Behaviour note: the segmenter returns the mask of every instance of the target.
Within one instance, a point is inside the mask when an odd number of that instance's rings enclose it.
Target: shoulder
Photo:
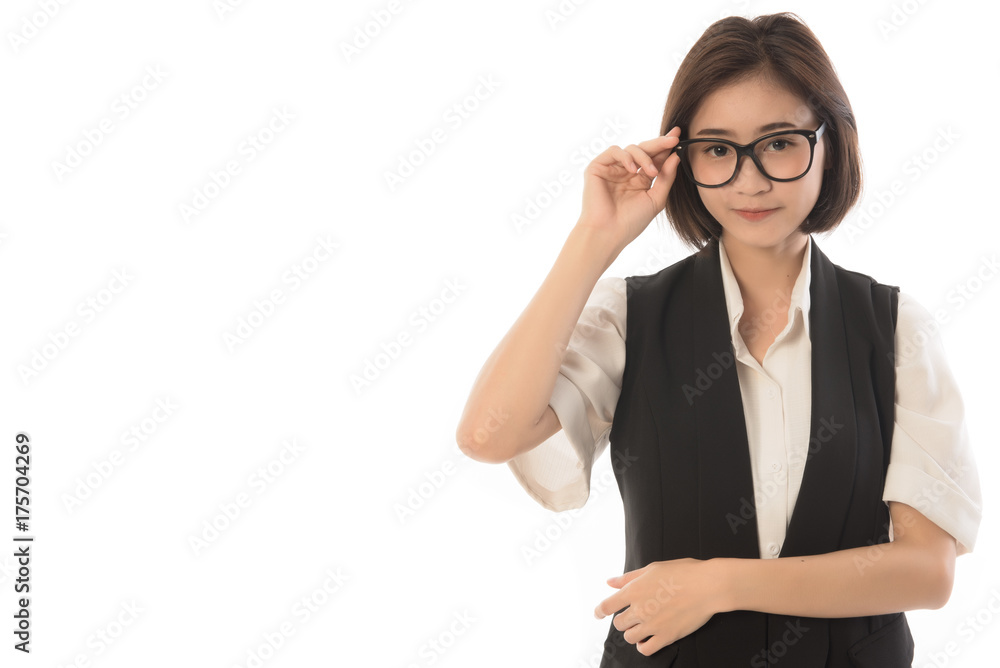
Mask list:
[[[943,347],[939,334],[941,327],[948,319],[948,313],[943,309],[937,309],[933,314],[911,295],[900,291],[896,332],[896,368],[906,365],[930,365],[942,363],[944,355]]]
[[[847,269],[834,263],[834,267],[838,275],[838,280],[860,287],[867,287],[873,291],[889,291],[898,293],[900,288],[897,285],[878,281],[877,279],[868,274],[854,270]]]
[[[711,257],[718,263],[718,254],[712,255],[712,247],[706,246],[673,263],[662,268],[654,273],[642,275],[633,275],[624,279],[625,283],[626,297],[631,298],[649,295],[658,295],[677,279],[691,271],[695,264],[696,260],[704,260]]]

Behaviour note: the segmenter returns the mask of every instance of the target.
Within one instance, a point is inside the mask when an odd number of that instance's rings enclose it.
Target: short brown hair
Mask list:
[[[827,54],[813,32],[792,12],[783,12],[752,18],[733,16],[720,19],[707,28],[682,61],[669,91],[660,130],[662,136],[675,126],[681,127],[681,138],[685,140],[693,116],[707,95],[718,88],[748,80],[759,79],[786,89],[806,101],[806,105],[828,126],[823,136],[829,173],[825,175],[816,204],[799,228],[803,233],[825,232],[835,228],[859,199],[862,185],[861,162],[856,123],[851,105]],[[723,229],[702,203],[696,185],[683,175],[680,166],[668,195],[664,212],[672,227],[684,241],[697,248],[720,236]]]

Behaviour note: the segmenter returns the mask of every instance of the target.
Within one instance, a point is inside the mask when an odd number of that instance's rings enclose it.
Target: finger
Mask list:
[[[634,174],[638,171],[638,167],[629,153],[617,145],[611,145],[595,158],[595,163],[611,168],[618,167],[627,173]]]
[[[639,619],[631,605],[626,610],[617,614],[613,621],[613,625],[620,631],[626,631],[642,623],[643,620]]]
[[[647,643],[647,647],[651,635],[645,624],[638,624],[623,632],[623,638],[628,642],[635,645],[638,650],[641,643]]]
[[[642,172],[651,179],[657,175],[659,170],[658,166],[654,164],[652,158],[641,148],[634,144],[630,144],[624,149],[630,156],[634,165],[638,165]],[[631,171],[639,171],[635,167]]]
[[[675,136],[666,136],[640,143],[639,146],[649,155],[657,169],[661,167],[664,160],[672,154],[680,139]]]
[[[673,146],[679,141],[681,132],[679,126],[676,126],[665,134],[639,143],[638,146],[648,153],[656,152],[662,150],[664,146]]]
[[[664,161],[659,170],[657,178],[654,181],[648,192],[654,202],[665,202],[668,193],[676,178],[679,167],[680,159],[677,154],[670,154]]]
[[[666,646],[666,643],[657,636],[650,636],[652,637],[642,639],[635,644],[637,651],[646,656],[650,656]]]
[[[610,614],[616,614],[629,607],[629,603],[624,597],[623,592],[620,591],[601,601],[595,609],[595,618],[602,619]]]

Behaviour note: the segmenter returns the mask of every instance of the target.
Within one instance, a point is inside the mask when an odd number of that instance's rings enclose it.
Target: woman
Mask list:
[[[753,18],[729,17],[711,25],[682,62],[668,96],[660,136],[636,145],[609,147],[585,169],[583,212],[541,288],[484,365],[472,390],[456,435],[462,451],[480,462],[506,462],[529,494],[552,511],[581,507],[588,498],[591,464],[609,446],[626,516],[626,573],[607,582],[619,590],[596,606],[598,619],[614,613],[600,666],[847,666],[911,666],[914,646],[903,610],[942,607],[950,597],[956,556],[972,551],[982,513],[979,481],[965,429],[962,402],[925,309],[894,287],[831,263],[810,235],[834,229],[860,197],[861,173],[856,126],[850,103],[821,44],[793,13]],[[661,210],[696,253],[650,276],[600,277]]]

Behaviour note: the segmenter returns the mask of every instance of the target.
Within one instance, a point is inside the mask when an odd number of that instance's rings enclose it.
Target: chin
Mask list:
[[[731,218],[735,219],[722,226],[727,239],[731,239],[748,246],[761,247],[772,247],[780,245],[791,239],[795,239],[799,235],[805,235],[799,230],[799,226],[789,228],[786,222],[780,220],[781,212],[764,220],[756,222],[748,221],[731,212]]]

